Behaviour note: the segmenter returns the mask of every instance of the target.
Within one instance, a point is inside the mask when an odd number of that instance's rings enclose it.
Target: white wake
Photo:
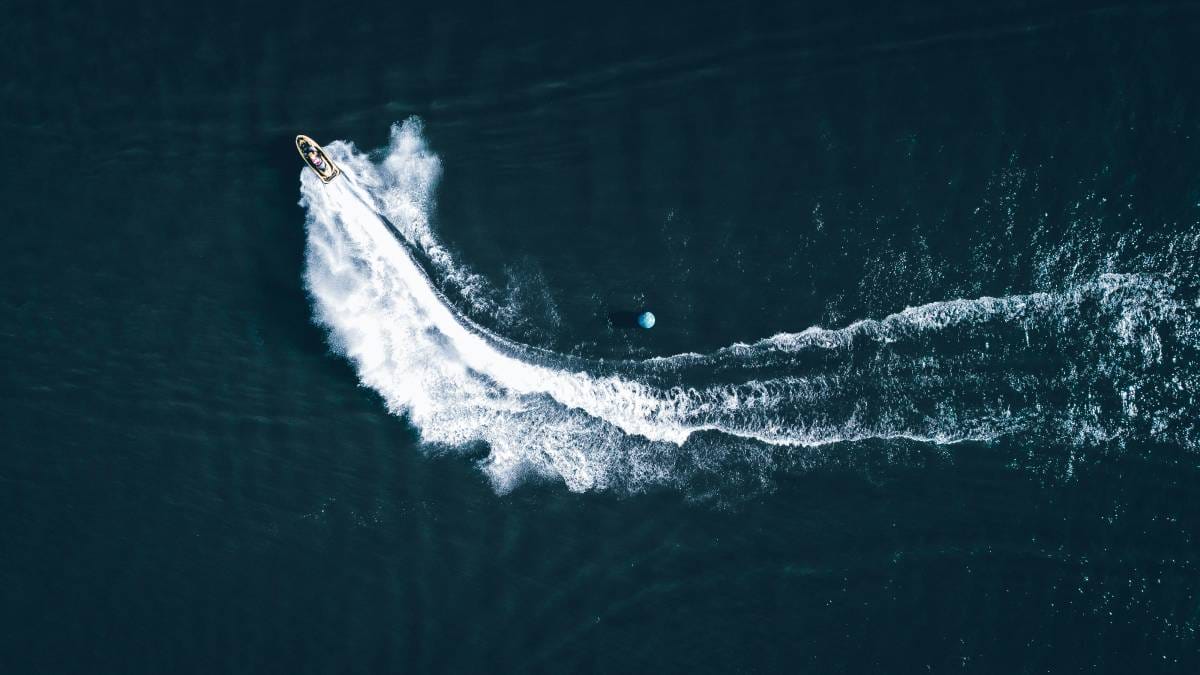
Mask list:
[[[1030,433],[1074,443],[1156,436],[1195,446],[1196,374],[1174,362],[1182,351],[1195,352],[1197,306],[1161,275],[1105,274],[1055,293],[938,302],[834,330],[815,328],[702,354],[688,354],[613,365],[566,357],[518,344],[474,324],[438,291],[431,274],[479,311],[495,311],[480,291],[485,282],[457,264],[437,240],[428,223],[441,164],[425,144],[417,120],[393,127],[391,143],[377,162],[342,141],[326,148],[345,175],[324,186],[306,169],[300,180],[308,234],[305,277],[319,323],[327,327],[334,348],[354,363],[362,383],[380,393],[392,413],[407,415],[426,443],[448,447],[487,447],[482,466],[498,490],[508,490],[526,475],[561,478],[571,490],[625,489],[680,483],[699,472],[720,473],[723,462],[770,462],[772,449],[894,437],[941,443],[991,440],[1009,434]]]

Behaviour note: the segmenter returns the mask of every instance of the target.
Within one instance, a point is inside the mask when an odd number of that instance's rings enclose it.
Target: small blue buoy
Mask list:
[[[638,325],[645,329],[650,329],[655,325],[656,319],[654,314],[648,311],[647,311],[640,314],[637,319]]]

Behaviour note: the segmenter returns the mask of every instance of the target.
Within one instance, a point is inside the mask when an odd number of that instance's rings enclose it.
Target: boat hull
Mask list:
[[[306,163],[326,185],[340,174],[340,170],[332,161],[317,142],[305,135],[301,134],[296,136],[295,142],[297,150]],[[311,155],[314,150],[320,160],[315,163]]]

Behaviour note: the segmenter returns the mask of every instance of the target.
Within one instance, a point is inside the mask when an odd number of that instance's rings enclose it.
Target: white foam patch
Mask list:
[[[430,230],[429,217],[441,164],[424,143],[417,120],[393,127],[390,145],[377,162],[341,141],[326,148],[345,176],[324,186],[306,169],[300,180],[308,234],[305,277],[318,321],[328,328],[333,346],[354,363],[362,383],[380,393],[393,413],[407,415],[427,444],[458,448],[486,443],[485,472],[501,492],[530,475],[562,479],[571,490],[626,489],[685,482],[695,473],[719,473],[726,461],[771,463],[773,453],[749,450],[732,459],[719,443],[696,440],[701,431],[784,448],[869,439],[904,438],[935,443],[990,440],[1013,433],[1052,434],[1080,444],[1151,432],[1193,444],[1196,376],[1165,363],[1181,345],[1195,351],[1195,302],[1177,300],[1175,286],[1155,276],[1107,274],[1057,293],[938,302],[834,330],[816,328],[729,347],[708,355],[688,354],[614,365],[569,358],[511,342],[470,321],[438,291],[428,274],[454,285],[476,312],[496,312],[483,280],[456,263]],[[410,247],[433,263],[426,271]]]

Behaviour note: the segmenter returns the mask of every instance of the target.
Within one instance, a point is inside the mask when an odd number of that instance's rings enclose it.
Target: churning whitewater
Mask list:
[[[836,330],[812,328],[712,352],[619,362],[579,359],[520,344],[488,331],[468,318],[469,312],[499,312],[480,290],[488,283],[459,265],[435,237],[428,223],[441,164],[425,143],[417,120],[394,126],[389,147],[375,160],[342,141],[325,148],[345,175],[325,186],[307,169],[301,174],[301,205],[307,209],[306,281],[318,322],[328,329],[333,348],[354,363],[362,383],[380,393],[392,413],[406,415],[432,447],[487,447],[481,465],[498,491],[506,491],[527,476],[559,478],[572,490],[614,489],[633,491],[656,485],[684,485],[698,474],[718,475],[731,463],[767,472],[782,452],[837,442],[900,438],[939,444],[991,440],[1018,433],[1075,445],[1149,438],[1197,448],[1196,370],[1198,299],[1180,276],[1155,272],[1100,273],[1052,292],[932,303]]]

